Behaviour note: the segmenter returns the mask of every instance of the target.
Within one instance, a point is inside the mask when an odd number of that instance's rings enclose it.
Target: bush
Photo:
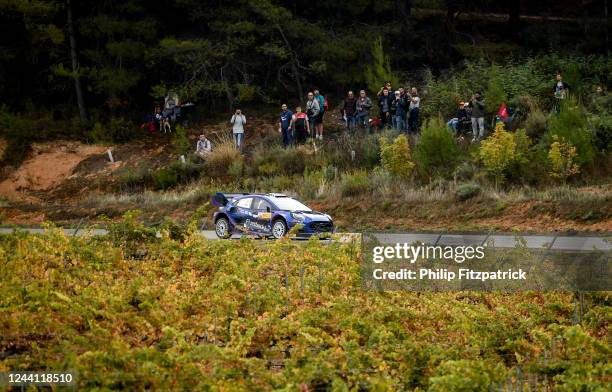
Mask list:
[[[578,164],[575,161],[577,153],[576,152],[576,148],[569,143],[562,139],[559,139],[555,134],[553,137],[553,142],[550,147],[548,155],[551,167],[551,177],[564,181],[571,176],[579,173],[580,171]]]
[[[526,132],[529,137],[535,141],[539,140],[542,136],[546,133],[548,125],[548,118],[542,111],[538,110],[533,110],[528,116],[525,122],[524,127]]]
[[[230,169],[234,164],[234,172],[243,162],[243,158],[239,151],[236,149],[231,141],[225,141],[215,146],[209,155],[206,160],[205,166],[208,173],[213,177],[225,177],[230,176]]]
[[[341,187],[341,195],[344,197],[351,197],[361,195],[370,192],[372,189],[369,179],[369,174],[365,171],[358,171],[353,173],[347,174],[342,178]]]
[[[459,150],[452,134],[440,118],[427,123],[423,130],[416,146],[414,155],[417,166],[424,174],[438,176],[447,177],[452,174],[459,160]]]
[[[173,133],[171,142],[173,149],[175,153],[181,155],[185,154],[191,150],[191,143],[187,136],[186,129],[178,124],[175,128],[175,132]]]
[[[505,172],[515,160],[516,144],[513,136],[504,129],[503,123],[498,123],[492,136],[482,142],[479,154],[482,161],[486,169],[495,178],[496,186],[504,182]]]
[[[304,146],[291,147],[286,149],[279,145],[268,146],[263,145],[254,152],[251,165],[248,172],[252,175],[268,176],[281,174],[286,175],[302,174],[311,160],[311,153],[308,147]]]
[[[382,167],[394,177],[405,178],[409,177],[415,164],[411,161],[410,148],[407,137],[404,135],[399,135],[391,144],[386,138],[381,137],[380,141],[381,149],[381,159]]]
[[[478,195],[482,191],[480,185],[476,183],[466,183],[468,184],[463,184],[458,187],[455,193],[456,198],[460,201],[464,201],[474,197]]]
[[[112,117],[109,123],[105,125],[98,122],[95,123],[92,129],[88,132],[88,136],[96,143],[106,143],[110,142],[115,143],[124,143],[133,139],[136,135],[137,127],[131,122],[121,117]]]
[[[576,162],[581,166],[587,165],[593,162],[595,152],[591,133],[587,127],[587,118],[584,108],[576,102],[576,100],[570,97],[562,103],[559,114],[551,119],[548,134],[547,133],[549,146],[553,143],[554,136],[556,136],[561,140],[568,142],[576,148]]]
[[[447,392],[472,391],[486,391],[491,389],[491,386],[505,379],[506,371],[502,364],[495,365],[493,362],[488,362],[481,360],[470,360],[462,359],[460,360],[450,360],[442,362],[433,375],[430,380],[430,386],[428,390],[432,392],[442,391]]]
[[[185,164],[177,160],[166,167],[153,172],[151,176],[155,187],[162,190],[174,187],[179,184],[185,184],[196,179],[200,176],[204,166],[188,161]]]
[[[477,169],[472,163],[468,162],[464,162],[455,169],[455,173],[454,174],[455,178],[461,181],[465,181],[473,179],[477,171]]]
[[[325,147],[324,156],[330,164],[340,168],[365,168],[370,169],[379,164],[380,160],[379,137],[376,135],[368,135],[361,137],[356,137],[346,134],[342,134],[337,140],[336,144],[331,143]],[[354,158],[351,152],[354,151]]]

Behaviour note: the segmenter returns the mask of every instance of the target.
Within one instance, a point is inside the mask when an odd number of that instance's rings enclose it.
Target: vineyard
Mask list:
[[[137,223],[133,215],[111,225],[108,237],[68,237],[54,228],[45,236],[17,233],[0,237],[0,370],[74,370],[79,390],[257,390],[346,391],[350,390],[483,391],[539,390],[608,391],[612,374],[609,322],[610,293],[580,294],[552,292],[496,293],[455,292],[449,293],[386,292],[365,291],[360,280],[359,245],[355,243],[322,244],[315,240],[305,242],[240,240],[236,241],[206,241],[193,228],[166,224],[161,236]]]

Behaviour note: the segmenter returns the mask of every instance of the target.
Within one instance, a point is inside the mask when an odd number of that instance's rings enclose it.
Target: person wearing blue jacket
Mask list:
[[[286,148],[290,146],[292,142],[291,119],[292,121],[293,114],[288,108],[286,104],[282,104],[281,108],[281,112],[279,118],[279,131],[282,135],[282,142],[284,147]]]

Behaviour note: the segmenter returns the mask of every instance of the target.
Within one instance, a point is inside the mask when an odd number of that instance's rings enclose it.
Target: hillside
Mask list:
[[[209,177],[204,170],[201,177],[179,183],[167,190],[156,188],[155,183],[142,183],[141,179],[179,162],[170,136],[145,134],[136,141],[118,145],[88,145],[72,141],[59,141],[34,144],[31,152],[18,169],[0,183],[0,197],[5,201],[0,206],[0,213],[4,224],[35,224],[48,220],[67,225],[100,222],[103,216],[115,218],[132,209],[143,209],[145,222],[158,224],[166,215],[180,220],[188,218],[198,207],[208,202],[211,194],[218,191],[253,191],[247,178],[232,180]],[[432,183],[407,185],[406,189],[384,190],[375,198],[370,193],[342,196],[343,176],[310,185],[299,172],[271,182],[261,181],[255,190],[262,192],[286,192],[302,198],[314,208],[332,214],[340,228],[348,230],[450,230],[467,231],[480,230],[511,231],[515,230],[536,232],[561,231],[612,232],[612,185],[603,178],[592,184],[537,188],[513,187],[499,190],[484,188],[478,195],[463,201],[456,197],[461,181],[456,178]],[[278,142],[279,137],[270,122],[255,120],[251,137],[247,138],[246,157],[254,160],[263,146]],[[316,151],[310,146],[289,153],[300,159],[313,159],[331,149],[345,148],[342,133],[336,130]],[[198,134],[203,132],[223,142],[225,125],[218,123],[188,130],[190,145],[194,145]],[[338,120],[336,116],[329,116],[325,123],[333,130]],[[115,161],[111,163],[107,154],[110,148]],[[205,220],[205,224],[211,225],[209,214]]]

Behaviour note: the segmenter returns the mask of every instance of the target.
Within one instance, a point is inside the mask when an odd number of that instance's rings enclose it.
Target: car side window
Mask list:
[[[249,209],[251,208],[251,206],[253,198],[242,198],[244,199],[240,199],[237,203],[236,206],[240,208]]]
[[[259,211],[266,211],[268,212],[272,210],[271,205],[271,204],[264,199],[262,198],[256,198],[253,204],[253,209]]]

